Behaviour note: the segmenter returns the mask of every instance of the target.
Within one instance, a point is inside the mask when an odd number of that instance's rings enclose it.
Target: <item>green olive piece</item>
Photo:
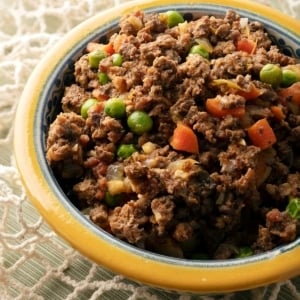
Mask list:
[[[126,108],[125,104],[123,100],[119,98],[110,98],[105,104],[104,108],[104,112],[108,115],[114,118],[119,119],[123,118],[126,114]]]
[[[183,17],[179,12],[171,10],[166,12],[167,20],[168,27],[173,27],[179,24],[184,22],[184,18]]]
[[[100,84],[103,85],[109,82],[110,82],[110,78],[109,77],[106,73],[102,72],[100,72],[96,75],[98,75],[98,79]]]
[[[294,71],[292,70],[287,69],[283,69],[282,72],[282,83],[281,81],[282,86],[286,87],[290,86],[294,83],[300,81],[299,75]]]
[[[123,62],[123,58],[121,54],[117,53],[116,53],[112,55],[112,60],[113,66],[121,66]]]
[[[88,116],[88,112],[90,108],[98,103],[98,100],[97,100],[93,98],[90,98],[88,99],[82,104],[80,114],[81,112],[81,115],[85,120]]]
[[[260,80],[265,83],[267,83],[273,86],[274,87],[276,87],[280,85],[282,81],[282,71],[280,67],[280,66],[273,64],[269,63],[269,64],[264,65],[260,72]]]
[[[108,191],[107,193],[106,191],[104,200],[107,205],[111,207],[115,207],[116,206],[120,203],[121,198],[120,196],[122,195],[111,195]]]
[[[294,219],[300,220],[300,198],[296,198],[296,197],[294,198],[290,198],[289,202],[286,208],[287,213]]]
[[[137,151],[136,147],[132,144],[121,144],[118,148],[117,152],[117,156],[120,158],[125,159],[129,157],[135,152]]]
[[[152,119],[146,112],[142,111],[136,111],[129,115],[129,116],[127,120],[128,127],[130,128],[132,132],[138,135],[140,135],[149,131],[152,129],[153,123]]]
[[[105,51],[98,49],[93,51],[88,54],[88,60],[91,67],[92,68],[98,68],[99,66],[100,61],[106,57],[107,55]]]
[[[249,247],[242,247],[241,249],[240,247],[237,257],[241,258],[246,257],[248,257],[254,254],[253,250]]]
[[[205,47],[201,45],[195,45],[190,49],[189,54],[195,54],[200,55],[205,58],[208,59],[209,59],[209,53]]]

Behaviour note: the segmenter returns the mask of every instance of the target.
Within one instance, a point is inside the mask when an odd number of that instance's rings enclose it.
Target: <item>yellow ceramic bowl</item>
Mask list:
[[[74,207],[58,185],[45,160],[45,135],[49,125],[56,113],[64,85],[69,84],[72,63],[81,55],[88,42],[111,33],[116,27],[120,16],[135,9],[158,12],[173,9],[198,15],[204,14],[221,15],[229,8],[237,10],[241,16],[261,21],[272,36],[286,53],[300,57],[300,22],[267,7],[244,0],[223,1],[219,0],[145,0],[126,4],[99,14],[84,22],[69,33],[44,58],[33,72],[25,89],[16,114],[14,144],[16,161],[29,197],[41,214],[57,233],[83,254],[99,264],[115,272],[137,281],[162,288],[202,293],[217,293],[247,289],[287,279],[300,273],[300,238],[293,243],[276,249],[267,253],[242,259],[234,259],[223,261],[197,261],[172,258],[137,249],[117,239],[95,226]]]

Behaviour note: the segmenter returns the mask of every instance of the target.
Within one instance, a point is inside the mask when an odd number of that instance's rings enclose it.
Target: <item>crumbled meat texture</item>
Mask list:
[[[141,240],[145,238],[145,234],[143,226],[148,220],[148,216],[145,215],[145,208],[139,205],[139,201],[134,201],[132,200],[127,203],[121,207],[117,207],[113,210],[109,216],[109,222],[110,228],[112,233],[121,239],[125,239],[130,243],[136,244]]]
[[[125,166],[124,170],[126,177],[130,180],[133,191],[139,194],[146,195],[151,198],[152,198],[159,194],[164,188],[160,179],[159,175],[150,168],[145,165],[138,162],[133,162]]]
[[[120,121],[116,119],[109,116],[103,115],[96,112],[89,117],[87,121],[87,126],[89,129],[93,140],[106,140],[113,143],[117,143],[123,136],[125,132],[123,128],[123,126]]]
[[[106,181],[103,177],[98,180],[92,179],[85,179],[82,181],[74,185],[73,190],[75,191],[78,198],[90,204],[94,203],[98,201],[104,197],[104,194],[106,190]]]
[[[227,41],[221,41],[217,43],[217,44],[214,48],[212,53],[214,57],[223,57],[223,56],[231,53],[236,50],[236,47],[233,41],[231,40]]]
[[[249,55],[247,53],[241,52],[234,52],[222,57],[220,57],[211,62],[213,66],[211,72],[211,76],[215,79],[220,78],[224,79],[228,79],[234,77],[235,77],[240,74],[242,75],[251,74],[252,68],[252,62],[253,58]]]
[[[264,251],[272,249],[276,245],[281,245],[279,244],[290,242],[295,240],[297,233],[297,220],[291,218],[291,217],[286,211],[282,212],[275,208],[271,210],[266,214],[266,222],[265,227],[260,226],[257,240],[254,244],[254,247],[258,253],[259,252]]]
[[[166,56],[159,56],[154,59],[152,66],[149,67],[147,71],[146,75],[143,81],[143,85],[148,89],[149,89],[154,85],[161,85],[164,87],[169,87],[176,83],[177,75],[177,65],[175,61],[171,59]]]
[[[109,230],[108,215],[108,210],[107,206],[101,204],[91,209],[89,215],[91,220],[100,227],[106,230]]]
[[[214,255],[214,259],[218,259],[221,260],[232,258],[237,254],[237,249],[231,244],[227,243],[223,243],[219,245]]]
[[[173,211],[175,207],[175,205],[172,199],[173,198],[169,196],[167,197],[162,197],[153,199],[151,203],[151,209],[153,213],[153,217],[151,221],[153,224],[157,224],[157,231],[158,235],[162,235],[166,231],[166,227],[168,223],[172,221],[173,217]]]
[[[227,259],[237,257],[240,247],[248,246],[257,254],[294,240],[299,236],[300,221],[292,218],[285,210],[291,197],[300,198],[300,123],[299,108],[288,96],[285,100],[278,93],[279,88],[261,81],[259,74],[264,65],[272,63],[282,67],[296,63],[296,59],[285,54],[273,43],[262,23],[241,18],[237,12],[229,9],[223,17],[205,16],[169,28],[163,15],[136,11],[121,18],[117,32],[112,33],[107,42],[123,59],[121,66],[116,66],[110,53],[100,61],[98,68],[90,67],[88,55],[93,49],[101,49],[103,44],[94,42],[87,45],[87,50],[74,64],[74,81],[63,90],[61,101],[61,111],[49,127],[46,144],[46,158],[65,192],[75,204],[88,209],[90,219],[98,226],[119,238],[137,246],[166,255],[189,258],[203,254],[211,259]],[[250,137],[248,129],[261,118],[268,121],[276,137],[276,142],[267,149],[260,149]],[[173,133],[179,122],[191,128],[198,141],[199,154],[177,149]],[[126,119],[133,111],[145,111],[152,119],[153,125],[150,131],[137,135],[129,129]],[[121,98],[126,106],[126,117],[116,118],[107,115],[104,109],[105,101],[110,98]],[[207,111],[207,98],[219,100],[221,110],[244,108],[245,114],[240,117],[228,114],[218,118]],[[191,47],[199,43],[208,43],[209,59],[190,53]],[[88,110],[86,119],[80,116],[81,105],[89,98],[97,99],[99,103]],[[255,40],[255,48],[249,53],[238,48],[238,40]],[[120,145],[134,145],[136,151],[127,158],[121,157],[118,152]],[[106,73],[110,81],[104,84],[99,82],[98,72]],[[278,116],[274,108],[282,109],[283,119]],[[253,99],[249,99],[254,89],[260,92]],[[110,196],[117,203],[109,203]]]
[[[65,178],[70,178],[80,176],[82,173],[81,167],[83,160],[84,152],[84,148],[86,141],[84,130],[85,122],[82,117],[73,112],[63,113],[59,114],[54,122],[50,126],[47,139],[47,152],[46,157],[49,163],[53,168],[60,169],[61,175]]]
[[[82,56],[79,60],[75,62],[75,72],[74,70],[75,79],[76,83],[81,87],[86,89],[89,88],[90,84],[95,82],[93,81],[97,79],[97,73],[90,67],[88,59],[88,55],[87,54]]]
[[[70,85],[72,86],[66,87],[64,95],[61,102],[62,102],[62,108],[64,112],[74,112],[78,114],[80,114],[81,107],[84,102],[91,96],[90,93],[85,91],[85,89],[75,84]]]
[[[291,216],[286,212],[281,212],[277,209],[273,209],[267,213],[266,218],[266,226],[269,230],[272,235],[277,236],[281,239],[282,242],[289,242],[294,240],[296,236],[296,220],[293,220]]]
[[[193,235],[193,228],[190,223],[184,222],[182,222],[177,224],[172,236],[173,236],[174,239],[179,242],[183,242],[189,240]]]

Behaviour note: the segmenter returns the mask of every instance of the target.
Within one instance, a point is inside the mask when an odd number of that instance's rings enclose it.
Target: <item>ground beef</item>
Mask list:
[[[191,224],[184,222],[182,222],[177,224],[172,236],[176,241],[181,242],[187,241],[193,237],[193,228]]]
[[[214,47],[213,52],[214,57],[222,57],[226,55],[231,53],[236,50],[236,47],[233,41],[231,40],[227,41],[222,41],[218,42],[216,46]]]
[[[290,216],[287,212],[281,212],[275,208],[271,210],[266,214],[266,223],[265,227],[260,226],[259,231],[258,240],[254,243],[254,248],[258,251],[264,251],[272,249],[276,244],[281,243],[286,243],[295,240],[297,232],[297,221]]]
[[[73,190],[77,195],[79,200],[84,201],[89,204],[89,205],[102,199],[106,190],[106,182],[105,178],[100,179],[98,180],[86,178],[82,181],[74,185]]]
[[[153,224],[157,224],[157,231],[158,235],[163,235],[169,222],[171,222],[173,218],[173,211],[175,207],[175,205],[172,199],[172,197],[167,197],[163,196],[165,197],[156,198],[152,200],[151,205],[151,209],[153,213],[153,216],[151,221]]]
[[[90,219],[96,224],[102,228],[103,228],[106,230],[111,230],[109,229],[108,216],[108,209],[106,205],[101,204],[91,209],[89,215]]]
[[[211,62],[213,66],[211,72],[211,74],[215,79],[220,78],[230,78],[235,77],[239,75],[244,75],[251,74],[252,66],[252,60],[253,58],[251,56],[244,52],[234,52],[222,57],[218,58]]]
[[[271,63],[283,67],[295,64],[297,60],[285,54],[276,46],[260,22],[242,19],[236,11],[228,10],[223,17],[203,16],[169,28],[165,14],[136,12],[121,17],[119,31],[111,34],[106,44],[92,42],[87,45],[86,52],[74,63],[74,82],[65,88],[61,101],[61,111],[49,127],[46,144],[46,158],[60,184],[73,203],[84,210],[95,224],[118,238],[136,246],[165,255],[186,258],[228,259],[238,257],[241,250],[245,247],[251,250],[254,255],[293,241],[299,236],[299,220],[292,217],[287,207],[291,198],[300,202],[300,128],[299,105],[280,93],[283,87],[261,82],[259,74],[264,65]],[[276,140],[265,147],[254,141],[250,134],[250,128],[263,120],[267,121]],[[149,131],[136,133],[127,121],[129,115],[136,111],[142,111],[150,117],[152,124]],[[125,104],[124,117],[115,117],[105,109],[108,98],[120,98]],[[97,49],[106,51],[106,57],[101,60],[98,67],[90,67],[89,54]],[[85,117],[80,116],[82,104],[89,98],[93,98],[98,102],[90,108]],[[183,141],[176,136],[177,129],[183,126],[192,133],[192,137]],[[198,44],[205,45],[206,55],[190,54],[190,48]],[[243,40],[252,40],[255,46],[250,52],[240,48],[238,42]],[[122,56],[122,64],[114,63],[114,52]],[[99,82],[99,73],[107,74],[107,83]],[[122,145],[130,148],[129,152],[122,153]],[[209,109],[209,98],[215,105]],[[265,128],[260,127],[257,133],[262,134]]]
[[[73,83],[70,87],[66,87],[64,96],[63,97],[61,103],[62,101],[62,108],[64,112],[72,112],[72,111],[78,114],[80,113],[80,110],[82,105],[87,99],[91,97],[90,93],[86,92],[85,89]]]
[[[145,238],[145,233],[143,227],[143,225],[147,222],[149,218],[145,214],[145,208],[140,204],[138,200],[136,201],[131,200],[125,204],[121,207],[117,207],[110,213],[109,218],[109,225],[112,233],[121,239],[124,239],[133,244],[137,244],[141,240]]]
[[[87,89],[90,87],[91,83],[94,83],[94,80],[97,79],[97,74],[92,69],[89,64],[88,59],[88,55],[83,55],[79,60],[75,62],[75,73],[74,71],[75,79],[76,83],[81,87],[85,89]]]

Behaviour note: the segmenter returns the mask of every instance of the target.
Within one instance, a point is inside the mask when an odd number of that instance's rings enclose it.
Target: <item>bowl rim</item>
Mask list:
[[[137,249],[104,233],[100,237],[98,232],[89,223],[74,217],[72,213],[72,208],[64,205],[56,199],[62,192],[54,189],[46,181],[52,177],[45,176],[45,166],[38,157],[42,155],[36,147],[36,141],[39,137],[35,126],[36,112],[42,92],[47,84],[47,80],[63,57],[70,51],[75,44],[83,39],[92,32],[125,14],[135,9],[147,10],[162,5],[161,0],[150,0],[138,1],[134,0],[116,7],[103,11],[78,25],[72,30],[46,54],[30,76],[24,90],[16,111],[14,127],[14,149],[16,164],[28,197],[43,217],[57,233],[82,254],[102,266],[136,281],[157,287],[173,290],[206,293],[220,293],[248,289],[290,278],[299,274],[300,260],[295,259],[300,255],[300,238],[286,247],[276,249],[264,254],[251,257],[252,258],[208,262],[210,261],[197,262],[189,260],[173,259]],[[163,5],[189,5],[189,7],[200,5],[217,6],[250,12],[256,16],[266,17],[276,24],[280,24],[283,28],[293,36],[300,38],[296,28],[300,28],[300,22],[272,8],[247,0],[232,0],[228,4],[221,0],[191,0],[187,3],[183,0],[164,0]],[[48,61],[54,61],[58,63],[51,65]],[[144,270],[150,268],[150,273]],[[257,269],[261,270],[258,275]]]

